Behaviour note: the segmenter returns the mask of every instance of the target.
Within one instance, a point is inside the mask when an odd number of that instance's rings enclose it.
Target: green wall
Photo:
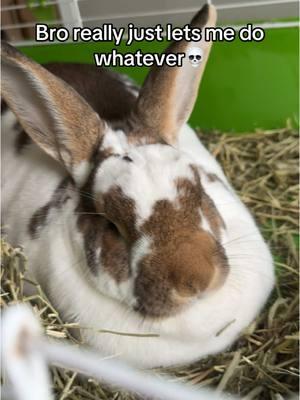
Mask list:
[[[198,126],[206,130],[215,129],[224,131],[247,132],[256,128],[269,129],[285,127],[288,119],[292,121],[293,125],[298,126],[299,94],[299,40],[297,28],[282,28],[280,29],[267,29],[265,40],[259,43],[253,42],[248,43],[242,42],[237,39],[231,43],[219,42],[214,43],[196,105],[190,121],[193,126]],[[112,43],[98,43],[90,43],[50,45],[44,45],[32,47],[25,47],[21,49],[24,53],[41,63],[57,61],[93,63],[93,52],[111,52]],[[153,43],[142,42],[128,47],[123,43],[117,50],[121,52],[133,51],[140,49],[144,52],[161,52],[166,44],[162,43]],[[137,82],[142,83],[148,68],[115,68],[133,77]]]

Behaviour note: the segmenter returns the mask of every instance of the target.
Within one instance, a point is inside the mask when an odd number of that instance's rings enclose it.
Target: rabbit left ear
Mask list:
[[[103,135],[104,123],[98,115],[76,91],[63,81],[38,64],[23,55],[13,47],[4,42],[1,47],[2,53],[2,93],[3,97],[10,107],[27,133],[46,153],[64,165],[75,181],[81,184],[89,172],[87,168],[95,147]]]
[[[166,50],[167,53],[186,53],[182,67],[170,67],[165,65],[162,67],[155,66],[150,72],[142,88],[136,104],[135,114],[139,123],[143,126],[141,128],[146,133],[157,135],[169,144],[174,144],[181,126],[187,121],[192,111],[197,95],[198,89],[205,67],[209,54],[212,42],[202,40],[198,42],[192,42],[182,41],[172,43]],[[191,27],[198,27],[203,29],[207,27],[214,27],[216,24],[216,10],[214,6],[210,5],[205,5],[196,15],[191,22]],[[188,59],[189,52],[193,50],[201,54],[202,58],[200,63],[196,67]]]

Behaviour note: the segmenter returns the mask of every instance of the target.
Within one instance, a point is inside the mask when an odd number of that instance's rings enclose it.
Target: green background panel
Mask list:
[[[285,127],[289,118],[295,126],[299,124],[298,114],[299,106],[299,45],[298,28],[266,29],[266,38],[261,42],[242,42],[237,39],[232,42],[218,42],[214,43],[196,104],[190,120],[191,124],[208,130],[215,129],[225,131],[242,132],[251,131],[256,128],[269,129]],[[20,48],[24,53],[41,63],[57,61],[88,63],[93,63],[93,52],[109,52],[114,48],[111,42],[102,43],[70,43],[45,45]],[[123,42],[118,48],[119,53],[133,52],[140,49],[144,52],[161,52],[167,44],[160,42],[142,42],[127,46]],[[141,84],[147,73],[147,67],[123,67],[115,69],[129,75]]]

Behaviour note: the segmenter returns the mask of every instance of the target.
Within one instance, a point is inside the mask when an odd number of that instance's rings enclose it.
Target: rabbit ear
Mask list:
[[[99,141],[104,129],[104,124],[99,117],[79,94],[63,81],[55,76],[38,64],[24,56],[14,48],[6,43],[2,43],[2,93],[3,97],[17,117],[24,129],[39,146],[48,154],[63,164],[76,181],[82,181],[88,173],[87,168],[82,168],[83,165],[87,165],[93,153],[95,146]]]
[[[182,67],[169,67],[165,65],[162,67],[155,66],[150,72],[141,90],[136,106],[136,113],[139,123],[142,123],[142,128],[150,133],[158,134],[166,143],[172,144],[176,141],[177,135],[181,127],[188,119],[192,111],[197,95],[198,89],[210,51],[211,43],[203,40],[196,42],[181,41],[172,43],[166,50],[167,53],[186,53]],[[207,27],[214,27],[216,23],[216,11],[213,5],[205,5],[196,15],[191,22],[191,27],[198,27],[203,29]],[[190,62],[188,58],[188,53],[193,50],[202,54],[202,60],[198,66],[194,67]]]

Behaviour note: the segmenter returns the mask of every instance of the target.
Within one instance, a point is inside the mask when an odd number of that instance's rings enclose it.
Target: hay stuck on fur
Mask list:
[[[256,218],[266,239],[270,246],[275,260],[277,280],[276,286],[267,305],[255,321],[245,331],[231,349],[188,366],[174,369],[160,369],[157,373],[173,375],[174,380],[187,382],[192,385],[199,387],[211,385],[220,390],[237,394],[248,399],[275,400],[298,391],[298,280],[299,276],[298,265],[298,133],[290,129],[285,129],[278,131],[258,132],[241,136],[213,134],[200,134],[202,139],[224,167],[225,172],[242,199],[252,211]],[[3,239],[1,243],[2,265],[1,278],[2,282],[1,307],[18,302],[29,302],[40,317],[46,333],[50,337],[61,339],[67,338],[75,342],[70,330],[75,325],[60,319],[58,312],[54,309],[40,287],[35,285],[35,295],[28,297],[24,296],[23,287],[24,283],[23,274],[27,262],[22,249],[13,248]],[[53,385],[57,399],[83,400],[84,399],[127,400],[134,399],[133,395],[109,389],[105,386],[91,379],[83,381],[73,372],[52,368]]]

